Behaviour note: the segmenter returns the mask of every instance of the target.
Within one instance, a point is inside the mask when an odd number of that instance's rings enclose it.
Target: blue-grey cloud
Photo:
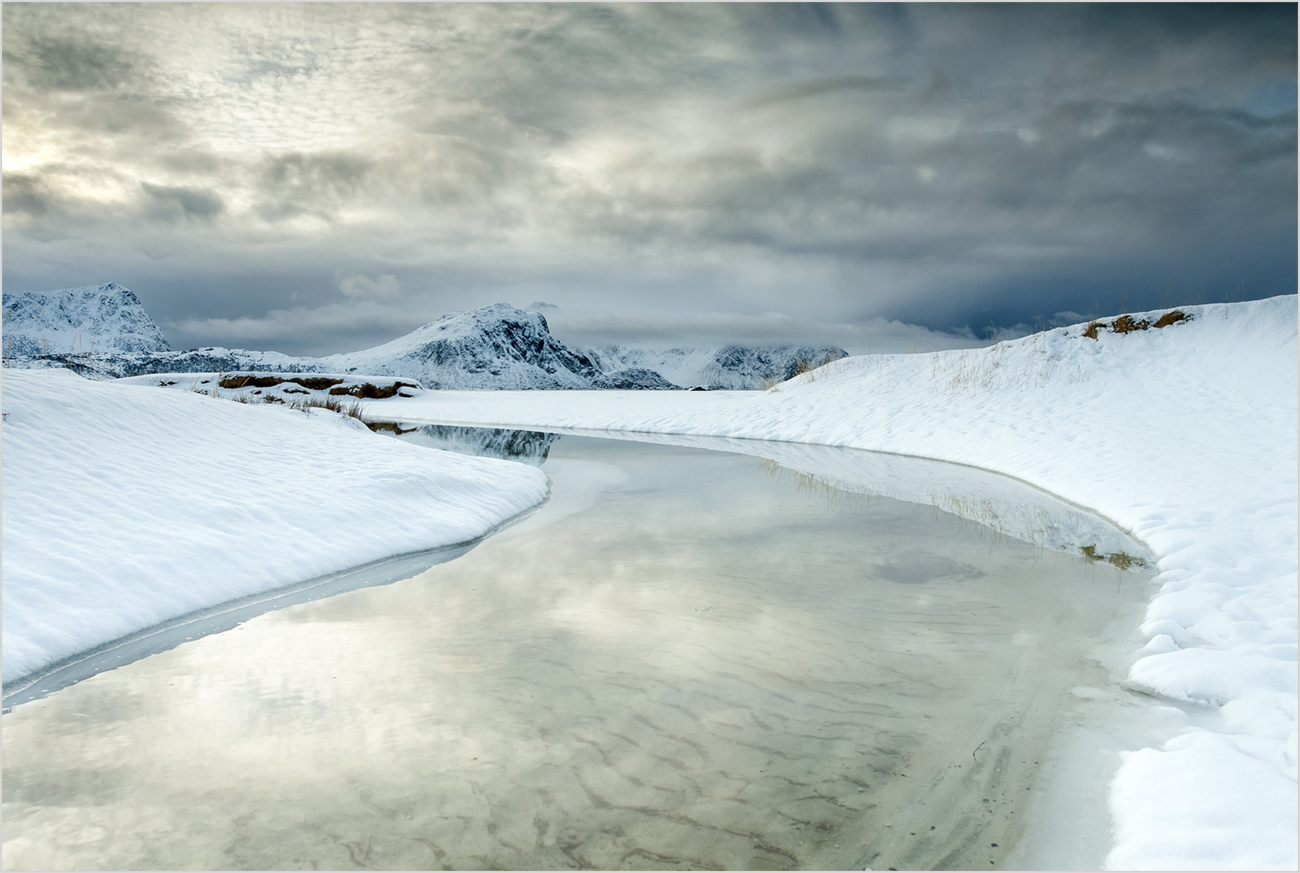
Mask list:
[[[1296,14],[1289,4],[950,5],[946,4],[163,4],[11,4],[4,7],[4,283],[17,291],[115,280],[132,287],[185,344],[245,339],[300,354],[348,350],[458,307],[545,299],[629,337],[633,318],[732,341],[774,324],[818,339],[828,326],[900,318],[942,331],[1021,325],[1060,311],[1103,312],[1147,298],[1153,305],[1296,291]]]

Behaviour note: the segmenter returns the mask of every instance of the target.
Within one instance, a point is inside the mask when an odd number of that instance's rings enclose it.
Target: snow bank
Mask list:
[[[708,435],[840,445],[957,462],[1005,472],[1100,513],[1141,539],[1158,555],[1161,588],[1148,609],[1143,631],[1151,640],[1131,667],[1129,687],[1204,708],[1212,715],[1161,748],[1129,753],[1111,788],[1116,841],[1106,863],[1112,868],[1295,868],[1297,864],[1297,301],[1289,296],[1260,301],[1183,308],[1192,320],[1122,333],[1103,326],[1092,339],[1083,325],[1057,329],[984,349],[843,359],[758,396],[730,393],[628,395],[612,392],[470,394],[434,391],[420,398],[383,401],[382,417],[478,425],[587,428]],[[1132,317],[1154,324],[1163,312]]]
[[[548,478],[538,470],[518,464],[433,451],[374,435],[355,420],[323,411],[311,414],[270,406],[249,406],[199,395],[140,386],[86,381],[66,371],[5,370],[3,390],[3,678],[7,683],[66,657],[177,616],[260,591],[277,588],[389,556],[472,540],[545,498]]]

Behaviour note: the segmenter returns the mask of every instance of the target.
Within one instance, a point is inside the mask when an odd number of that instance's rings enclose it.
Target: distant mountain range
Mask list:
[[[544,315],[499,304],[465,312],[451,313],[387,344],[360,351],[317,358],[213,347],[174,352],[132,292],[114,283],[46,292],[29,292],[4,296],[4,365],[16,367],[69,367],[96,379],[159,373],[238,371],[355,374],[411,378],[432,389],[757,389],[769,380],[790,378],[804,362],[821,363],[847,356],[843,350],[832,346],[725,347],[655,351],[614,346],[573,350],[551,335]]]

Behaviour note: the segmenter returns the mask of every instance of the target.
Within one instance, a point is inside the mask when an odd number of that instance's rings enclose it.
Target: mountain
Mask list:
[[[586,389],[600,372],[589,358],[573,351],[552,336],[542,314],[515,309],[507,304],[497,304],[476,310],[449,314],[389,343],[371,349],[316,359],[327,369],[338,372],[361,372],[377,375],[403,376],[420,380],[426,388],[473,389]]]
[[[591,387],[597,389],[634,390],[672,390],[680,388],[662,377],[658,372],[643,368],[626,368],[607,373],[601,373],[592,380]]]
[[[90,378],[115,378],[156,373],[235,372],[364,374],[412,379],[431,389],[623,389],[667,390],[680,388],[751,389],[795,375],[803,365],[838,359],[847,353],[835,347],[725,347],[683,350],[653,351],[616,347],[573,350],[551,335],[545,316],[502,304],[446,315],[388,343],[373,348],[321,358],[295,357],[278,353],[209,347],[173,352],[132,291],[112,283],[43,293],[30,292],[5,297],[4,354],[6,367],[68,367]]]
[[[846,351],[834,346],[778,346],[753,348],[729,345],[721,347],[656,351],[615,346],[581,349],[606,374],[633,369],[655,372],[671,384],[684,387],[702,387],[714,390],[741,390],[762,388],[770,380],[782,381],[795,375],[809,364],[818,365],[846,357]]]
[[[48,292],[25,292],[3,295],[3,320],[4,356],[73,355],[110,355],[128,353],[153,354],[170,351],[169,344],[132,291],[112,282],[106,284],[65,289]]]

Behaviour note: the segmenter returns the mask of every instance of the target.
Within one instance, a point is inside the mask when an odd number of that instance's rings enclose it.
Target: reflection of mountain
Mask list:
[[[540,467],[546,460],[551,446],[560,439],[560,435],[535,431],[438,425],[424,425],[412,431],[398,429],[398,438],[429,447],[468,455],[513,460]]]

